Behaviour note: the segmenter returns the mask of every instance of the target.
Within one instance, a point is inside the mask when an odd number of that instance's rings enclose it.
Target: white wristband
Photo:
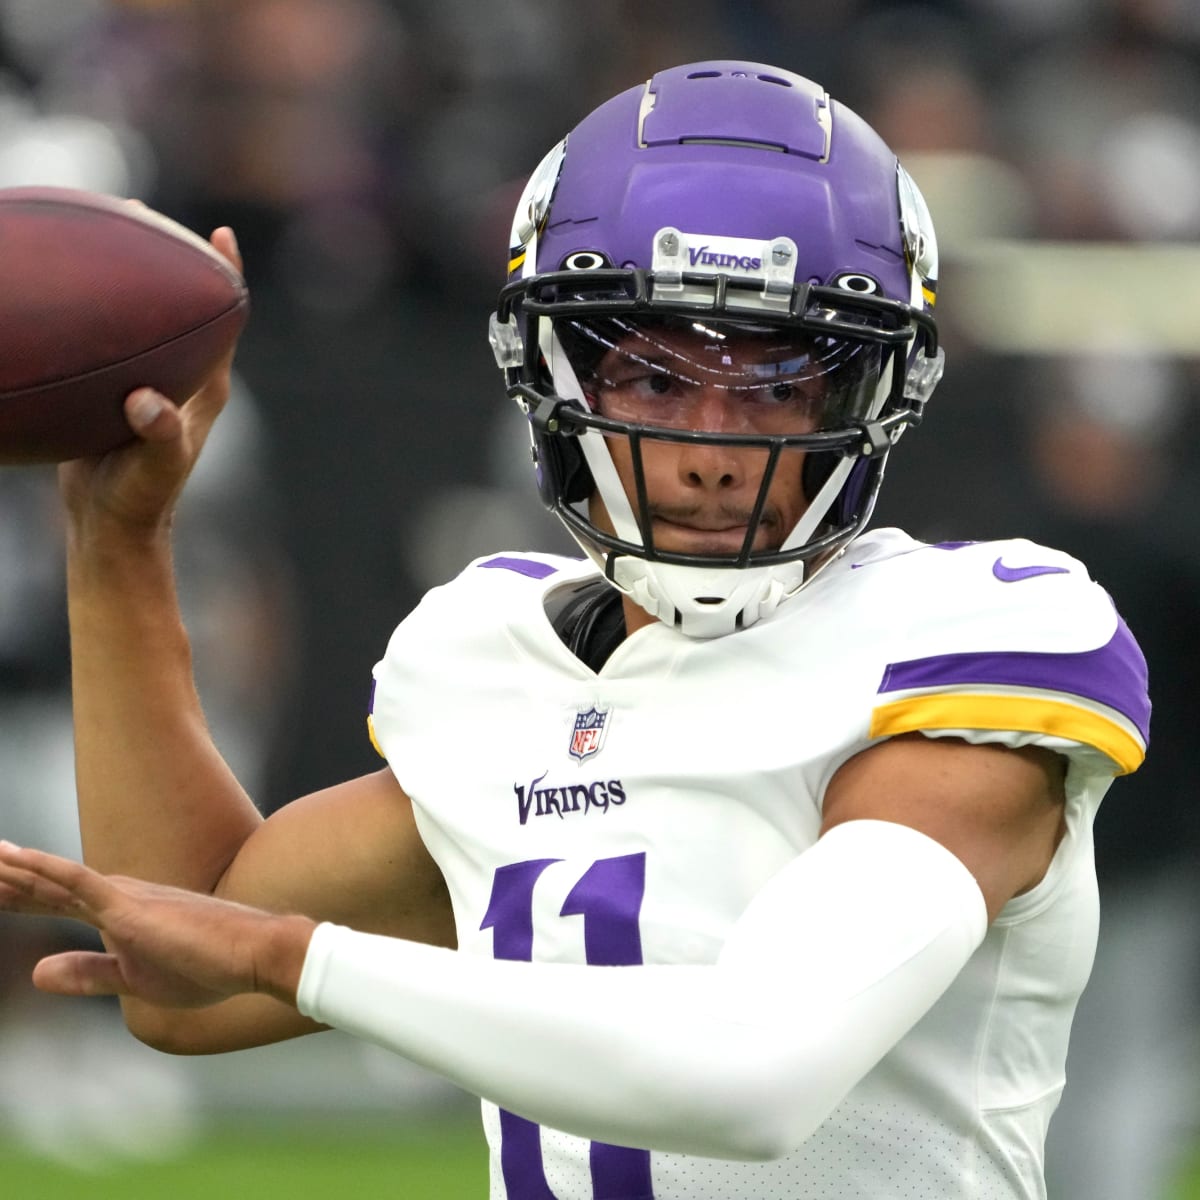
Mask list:
[[[729,1158],[779,1157],[806,1139],[851,1089],[939,998],[983,939],[987,922],[984,899],[973,877],[955,856],[924,834],[889,822],[855,821],[836,827],[772,879],[737,922],[716,965],[607,967],[496,961],[323,924],[312,937],[296,1001],[303,1014],[392,1049],[517,1114],[574,1134],[617,1144]]]

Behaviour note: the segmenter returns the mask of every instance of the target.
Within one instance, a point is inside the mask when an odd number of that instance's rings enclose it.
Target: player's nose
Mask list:
[[[679,443],[678,469],[681,481],[691,487],[726,490],[738,487],[745,481],[750,470],[750,457],[763,458],[760,452],[720,443],[688,443]],[[727,389],[709,386],[695,389],[690,398],[688,426],[694,431],[707,433],[734,434],[747,432],[738,397]]]

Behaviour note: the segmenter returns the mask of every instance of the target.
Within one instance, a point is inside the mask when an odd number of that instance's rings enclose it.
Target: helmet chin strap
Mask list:
[[[603,433],[589,427],[576,435],[600,497],[604,504],[615,534],[624,541],[644,546],[640,528],[617,471]],[[590,408],[573,367],[548,321],[543,321],[543,354],[551,364],[555,392],[564,399],[575,400],[586,408]]]
[[[817,529],[837,500],[849,476],[858,462],[857,458],[845,457],[838,462],[800,520],[782,544],[781,549],[788,550],[802,545],[814,535]],[[888,358],[875,386],[875,394],[867,418],[873,421],[883,409],[891,391],[895,360]]]
[[[596,429],[586,429],[576,435],[592,476],[595,488],[604,505],[615,534],[622,540],[638,545],[644,545],[639,527],[603,435]],[[660,617],[660,602],[644,572],[627,568],[649,566],[645,561],[623,556],[610,567],[610,553],[569,527],[568,531],[583,551],[616,587],[653,617]],[[551,365],[555,391],[558,395],[589,407],[578,378],[549,321],[542,321],[540,334],[542,354]]]
[[[857,460],[852,458],[843,458],[838,462],[791,532],[779,549],[788,550],[802,545],[811,538],[834,504]]]

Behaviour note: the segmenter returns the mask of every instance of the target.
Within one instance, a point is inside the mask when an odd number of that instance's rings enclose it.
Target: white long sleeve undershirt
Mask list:
[[[491,960],[323,923],[312,937],[296,1001],[303,1014],[389,1048],[521,1116],[573,1134],[621,1145],[751,1161],[779,1157],[798,1146],[945,991],[985,936],[987,919],[983,895],[966,867],[943,846],[911,828],[883,821],[853,821],[836,827],[776,875],[747,907],[715,964],[607,967]]]

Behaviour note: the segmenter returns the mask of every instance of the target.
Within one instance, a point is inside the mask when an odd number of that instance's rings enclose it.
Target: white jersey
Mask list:
[[[371,734],[414,804],[419,830],[449,884],[461,953],[512,959],[602,964],[713,963],[732,924],[764,883],[817,839],[825,787],[842,762],[880,739],[907,732],[1051,748],[1069,759],[1065,837],[1043,882],[1004,907],[971,961],[932,1009],[855,1088],[813,1136],[789,1157],[766,1163],[732,1162],[593,1144],[483,1105],[492,1156],[492,1197],[514,1200],[775,1200],[876,1200],[914,1196],[961,1200],[1027,1200],[1043,1196],[1042,1151],[1047,1124],[1062,1089],[1070,1018],[1091,966],[1098,918],[1091,821],[1112,776],[1135,769],[1144,754],[1149,707],[1142,655],[1107,597],[1075,559],[1024,541],[926,546],[893,529],[866,534],[770,617],[723,639],[691,640],[659,622],[633,633],[596,673],[569,652],[552,627],[546,607],[596,574],[590,563],[544,555],[502,555],[480,560],[426,597],[396,632],[376,673]]]

